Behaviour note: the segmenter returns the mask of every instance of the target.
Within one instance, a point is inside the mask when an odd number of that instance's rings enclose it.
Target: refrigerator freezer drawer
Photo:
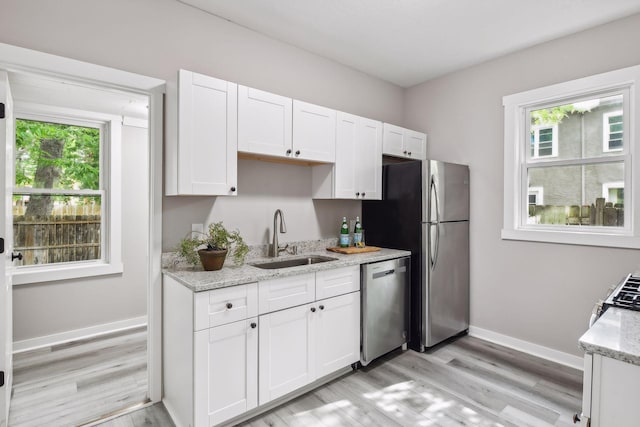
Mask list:
[[[362,265],[362,287],[361,291],[362,305],[361,363],[365,366],[374,359],[386,353],[407,343],[409,336],[410,257],[405,257],[397,259]]]

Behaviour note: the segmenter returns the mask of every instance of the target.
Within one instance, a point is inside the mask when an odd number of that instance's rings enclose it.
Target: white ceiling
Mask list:
[[[263,34],[328,58],[403,87],[409,87],[441,75],[546,41],[640,12],[640,0],[192,0],[178,0]]]

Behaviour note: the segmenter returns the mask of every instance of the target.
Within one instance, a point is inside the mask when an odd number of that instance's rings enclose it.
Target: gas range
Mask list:
[[[609,297],[604,301],[602,309],[603,313],[608,307],[617,307],[640,311],[640,275],[634,274],[629,274],[619,283]]]

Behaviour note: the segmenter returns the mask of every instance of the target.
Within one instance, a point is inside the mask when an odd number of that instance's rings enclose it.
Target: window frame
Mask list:
[[[504,200],[502,239],[568,244],[632,248],[640,248],[640,218],[636,218],[640,199],[640,185],[631,186],[638,180],[640,169],[632,160],[638,149],[639,142],[635,134],[635,126],[639,121],[640,94],[636,86],[640,79],[640,66],[635,66],[514,94],[503,97],[504,115]],[[527,224],[528,194],[528,167],[564,166],[609,163],[623,160],[625,167],[625,226],[621,227]],[[530,157],[530,125],[529,111],[552,106],[574,103],[598,96],[609,95],[614,93],[623,93],[623,148],[618,155],[604,155],[600,157],[562,160],[543,158]],[[522,140],[529,142],[526,147]]]
[[[625,147],[624,144],[624,118],[623,111],[618,110],[605,113],[603,113],[603,153],[623,151]],[[623,118],[623,146],[619,148],[610,148],[610,139],[611,131],[609,122],[609,118],[613,116],[617,116],[622,114]]]
[[[121,170],[120,166],[121,150],[122,117],[113,115],[47,105],[23,102],[15,102],[15,119],[35,120],[89,127],[101,127],[100,160],[100,187],[98,191],[101,195],[101,258],[96,260],[77,261],[61,263],[18,266],[14,268],[13,284],[18,285],[123,273],[121,234]],[[92,195],[97,192],[93,190],[55,190],[56,194]],[[23,188],[14,187],[12,194],[29,193],[43,193]]]

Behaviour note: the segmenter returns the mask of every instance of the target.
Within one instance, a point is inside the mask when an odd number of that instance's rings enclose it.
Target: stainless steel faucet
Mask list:
[[[277,209],[274,214],[273,227],[273,237],[272,242],[269,248],[268,256],[273,257],[279,257],[280,252],[284,251],[288,248],[288,244],[281,248],[278,243],[278,238],[277,221],[278,213],[280,216],[280,233],[286,233],[286,227],[283,214],[281,210]]]

